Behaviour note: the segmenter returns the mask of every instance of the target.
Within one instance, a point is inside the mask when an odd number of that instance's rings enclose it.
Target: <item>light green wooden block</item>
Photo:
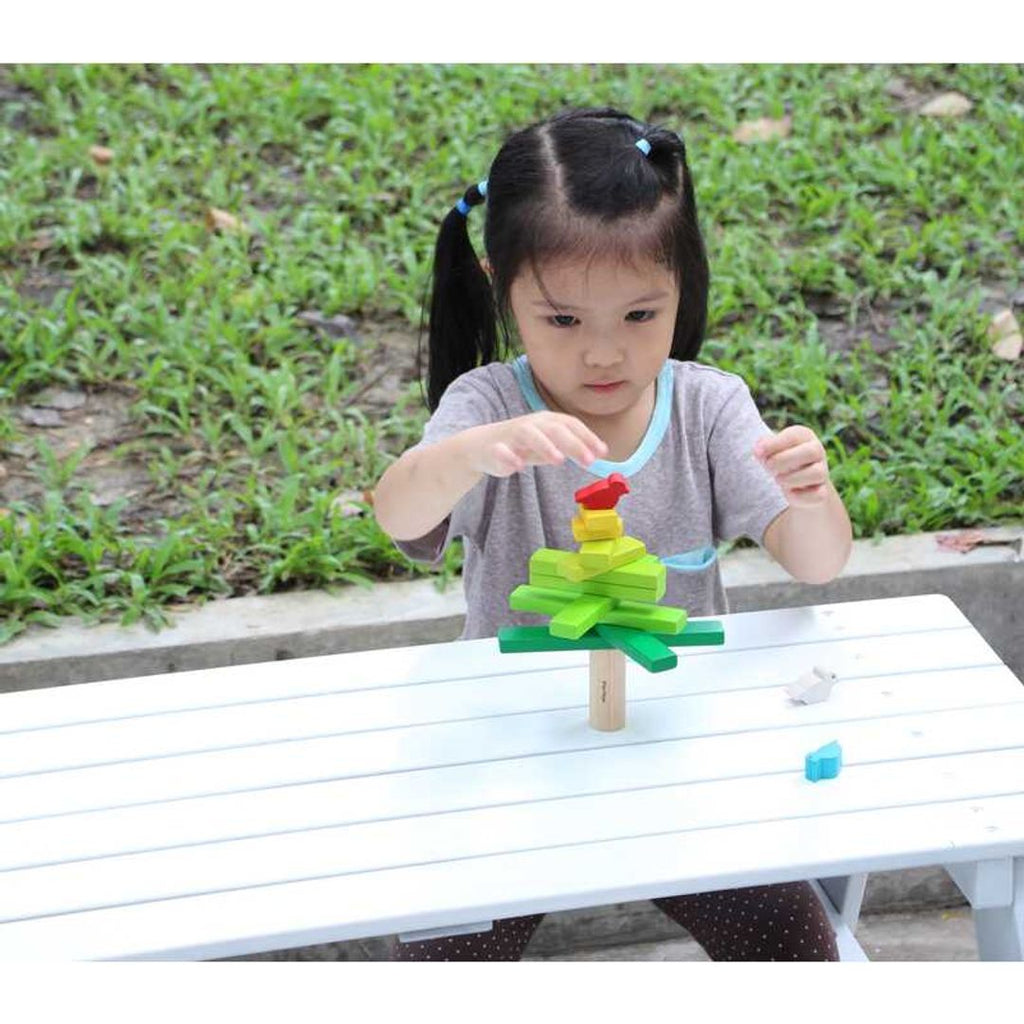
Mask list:
[[[606,573],[599,578],[588,579],[576,582],[571,582],[560,577],[550,577],[531,573],[530,580],[531,585],[545,589],[562,590],[575,593],[583,593],[617,598],[618,600],[654,604],[665,595],[665,581],[659,586],[640,587],[628,586],[606,581]]]
[[[638,602],[620,601],[618,606],[601,619],[601,622],[616,626],[626,627],[651,633],[674,635],[680,633],[687,624],[687,610],[671,606],[647,605]]]
[[[564,591],[547,589],[530,585],[520,585],[511,592],[508,601],[511,610],[547,615],[555,615],[566,607],[579,595],[578,591]]]
[[[573,558],[573,553],[552,549],[538,549],[531,557],[529,567],[529,584],[547,589],[579,591],[641,602],[656,602],[665,596],[667,577],[664,565],[654,555],[646,555],[626,565],[591,578],[572,582],[565,578],[562,571],[565,557]]]
[[[681,632],[687,624],[687,614],[684,609],[631,601],[619,601],[616,606],[601,617],[600,622],[660,634],[673,635]],[[552,590],[525,584],[515,588],[509,596],[509,606],[511,610],[551,616],[556,615],[579,596],[580,591]]]
[[[580,637],[599,621],[600,617],[614,607],[615,602],[609,598],[583,594],[551,618],[549,629],[552,636],[575,640]]]

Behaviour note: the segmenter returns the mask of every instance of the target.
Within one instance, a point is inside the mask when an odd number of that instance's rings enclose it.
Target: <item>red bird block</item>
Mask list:
[[[578,490],[574,493],[574,500],[588,509],[612,509],[623,494],[629,493],[629,487],[624,477],[619,473],[612,473],[606,478]]]

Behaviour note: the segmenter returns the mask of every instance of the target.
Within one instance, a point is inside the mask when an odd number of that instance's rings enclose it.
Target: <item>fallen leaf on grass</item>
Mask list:
[[[247,226],[237,217],[225,211],[210,206],[206,213],[206,226],[210,231],[233,232],[239,233],[247,231]]]
[[[93,161],[98,165],[104,166],[110,163],[114,156],[113,150],[102,146],[95,145],[90,147],[89,154]]]
[[[340,513],[342,517],[354,517],[364,515],[366,510],[363,505],[373,506],[373,492],[369,489],[361,491],[347,491],[340,494],[333,500],[332,507]]]
[[[315,310],[306,310],[298,313],[295,318],[303,325],[321,329],[325,331],[330,337],[351,337],[355,330],[356,325],[353,319],[343,314],[327,317]]]
[[[936,537],[938,546],[943,549],[965,553],[970,551],[984,540],[984,534],[979,530],[967,530],[952,534],[943,534]]]
[[[733,137],[737,142],[746,143],[761,141],[766,141],[778,138],[785,138],[791,134],[792,126],[792,118],[789,114],[780,119],[763,118],[742,123],[733,131]]]
[[[923,115],[937,117],[961,117],[973,108],[973,104],[968,98],[957,92],[947,92],[939,95],[926,102],[919,108],[918,112]]]
[[[999,358],[1011,361],[1018,359],[1024,346],[1021,328],[1010,309],[1004,309],[994,315],[988,327],[987,331],[991,344],[991,351]]]
[[[965,530],[952,534],[942,534],[936,538],[938,546],[942,549],[967,553],[979,546],[993,546],[1008,547],[1013,551],[1014,561],[1020,561],[1024,551],[1024,534],[1014,537],[987,537],[981,530]]]

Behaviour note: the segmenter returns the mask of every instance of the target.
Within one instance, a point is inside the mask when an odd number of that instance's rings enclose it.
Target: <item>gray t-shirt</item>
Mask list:
[[[742,377],[701,364],[668,360],[658,377],[655,407],[646,434],[636,452],[625,462],[596,461],[586,471],[570,459],[558,466],[535,466],[506,478],[485,477],[456,505],[449,517],[423,538],[395,543],[412,560],[436,562],[452,539],[461,535],[464,545],[463,578],[468,612],[462,639],[495,636],[502,625],[545,623],[543,616],[510,611],[507,597],[516,586],[528,582],[529,557],[540,547],[578,550],[570,524],[577,510],[573,492],[615,471],[624,474],[631,490],[616,505],[627,535],[641,539],[649,552],[662,558],[745,536],[761,544],[766,527],[788,506],[781,489],[751,454],[756,439],[771,432],[763,421]],[[467,372],[449,386],[425,428],[419,448],[480,424],[521,416],[548,408],[536,391],[525,355],[510,363],[493,363]],[[721,614],[729,610],[717,560],[698,572],[667,571],[667,591],[660,604],[683,607],[693,616]]]

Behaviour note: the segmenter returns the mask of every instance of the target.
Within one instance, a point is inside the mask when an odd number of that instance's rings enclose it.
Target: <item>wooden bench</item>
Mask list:
[[[654,675],[629,665],[626,729],[606,734],[588,727],[586,652],[499,655],[495,640],[447,643],[0,694],[0,959],[204,959],[379,935],[412,937],[484,929],[494,918],[795,879],[815,880],[846,958],[864,958],[853,934],[867,872],[944,864],[973,905],[981,958],[1021,960],[1024,943],[1024,688],[947,597],[921,596],[724,616],[725,646],[681,650],[678,668]],[[785,687],[817,664],[838,674],[828,700],[803,706],[786,697]],[[804,755],[835,739],[843,749],[839,778],[810,782],[804,777]]]

